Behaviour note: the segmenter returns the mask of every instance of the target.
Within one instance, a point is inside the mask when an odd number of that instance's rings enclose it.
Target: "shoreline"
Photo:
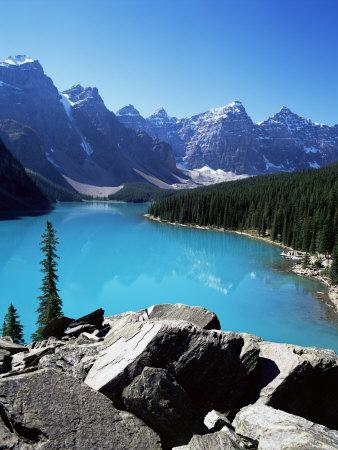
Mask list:
[[[149,220],[164,224],[197,229],[211,231],[226,232],[244,236],[253,239],[259,240],[279,247],[291,251],[295,251],[294,249],[279,242],[273,241],[267,237],[258,236],[256,232],[229,230],[222,228],[207,226],[202,226],[190,224],[184,224],[162,220],[149,214],[144,214],[144,217]],[[338,286],[332,285],[329,279],[320,275],[318,270],[310,269],[303,269],[301,264],[293,263],[291,267],[291,272],[297,275],[316,280],[322,284],[328,289],[327,295],[331,307],[332,305],[336,313],[338,313]],[[300,253],[305,254],[305,252],[299,251]]]

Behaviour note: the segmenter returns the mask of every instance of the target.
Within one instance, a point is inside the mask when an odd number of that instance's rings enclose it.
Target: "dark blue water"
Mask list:
[[[62,204],[49,214],[42,216],[0,221],[0,317],[1,321],[10,300],[17,307],[23,322],[27,339],[35,327],[37,300],[41,278],[39,263],[41,256],[39,248],[40,237],[47,219],[53,222],[60,240],[58,251],[61,259],[59,263],[60,289],[66,315],[76,317],[98,307],[103,307],[107,315],[130,310],[135,310],[162,302],[178,302],[205,307],[217,313],[224,330],[244,331],[257,334],[269,340],[338,349],[338,336],[337,315],[322,301],[316,298],[315,293],[324,289],[320,284],[280,270],[280,248],[259,241],[229,233],[213,232],[159,224],[144,219],[145,205],[94,203]]]

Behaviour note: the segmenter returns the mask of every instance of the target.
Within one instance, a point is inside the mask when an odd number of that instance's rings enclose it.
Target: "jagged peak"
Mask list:
[[[4,61],[0,63],[1,66],[20,66],[24,64],[38,62],[38,61],[26,55],[18,55],[14,56],[8,56]]]
[[[96,87],[83,87],[82,85],[78,84],[73,86],[69,89],[62,92],[63,95],[67,96],[72,103],[73,104],[84,101],[90,99],[97,99],[102,100],[100,96]]]
[[[120,116],[128,115],[129,116],[141,116],[138,110],[131,104],[130,104],[123,107],[116,112],[117,115]]]
[[[159,107],[161,108],[156,109],[154,113],[148,118],[151,118],[156,117],[167,118],[169,117],[166,111],[163,107]]]
[[[235,100],[237,101],[232,101],[226,105],[210,109],[210,110],[203,114],[204,116],[208,116],[213,117],[217,119],[224,119],[228,117],[241,116],[248,118],[250,118],[249,117],[241,101]]]
[[[274,125],[287,127],[290,131],[294,131],[308,125],[313,125],[313,122],[309,119],[307,119],[297,114],[292,111],[286,106],[282,106],[279,112],[278,112],[271,117],[264,121],[259,124],[264,126],[269,125]]]

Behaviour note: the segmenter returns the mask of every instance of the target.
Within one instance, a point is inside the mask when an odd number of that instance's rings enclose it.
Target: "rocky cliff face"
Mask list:
[[[129,181],[140,181],[159,180],[169,184],[177,182],[177,175],[184,177],[176,167],[175,158],[169,145],[151,137],[144,133],[124,127],[106,107],[96,88],[84,88],[78,85],[60,94],[50,78],[46,76],[39,62],[23,56],[17,56],[0,63],[0,133],[7,142],[10,150],[28,167],[51,179],[55,182],[61,182],[63,175],[81,183],[93,184],[97,186],[116,186]],[[21,127],[21,131],[14,130],[13,120]],[[21,142],[17,137],[21,133]]]
[[[27,175],[22,165],[13,157],[0,140],[0,211],[24,211],[45,210],[49,208],[49,203],[42,193]]]
[[[221,169],[239,174],[247,173],[251,175],[284,171],[294,171],[309,168],[317,168],[338,160],[338,126],[330,126],[315,124],[310,120],[302,118],[285,107],[272,117],[259,124],[254,124],[240,101],[234,101],[223,107],[213,109],[186,119],[178,119],[174,117],[169,117],[165,111],[161,109],[147,119],[142,118],[134,107],[130,105],[128,110],[123,108],[117,112],[117,116],[122,123],[134,129],[144,129],[153,136],[157,136],[171,145],[178,160],[190,169],[202,167],[206,165],[214,169]],[[126,115],[131,109],[134,114]]]
[[[179,448],[183,450],[216,449],[284,449],[335,448],[338,436],[337,396],[338,389],[338,358],[333,351],[267,342],[253,335],[220,331],[220,324],[215,314],[202,308],[167,304],[153,306],[144,310],[103,318],[103,309],[98,310],[76,320],[64,317],[57,319],[44,329],[45,341],[33,343],[26,347],[14,343],[7,337],[0,339],[0,438],[3,448],[65,448],[164,449]]]

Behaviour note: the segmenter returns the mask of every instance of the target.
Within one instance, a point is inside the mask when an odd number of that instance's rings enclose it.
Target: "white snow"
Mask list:
[[[62,104],[68,117],[71,118],[71,112],[73,103],[69,100],[69,96],[66,94],[60,93],[61,99],[60,97],[60,101]]]
[[[93,153],[93,150],[91,146],[86,140],[80,132],[79,133],[82,139],[82,141],[80,145],[87,154],[90,155]]]
[[[11,66],[9,65],[19,66],[23,64],[30,63],[34,62],[35,60],[25,55],[17,55],[13,57],[11,56],[10,56],[0,64],[2,66]]]
[[[316,169],[320,168],[320,165],[316,162],[310,162],[309,165],[310,167]]]
[[[70,120],[74,128],[80,137],[82,141],[80,145],[87,155],[91,155],[94,151],[90,144],[87,141],[85,137],[82,133],[75,125],[75,123],[73,123],[72,111],[72,107],[74,104],[74,102],[70,101],[68,94],[60,93],[60,101],[64,108],[66,113]]]
[[[183,184],[173,186],[177,188],[192,187],[196,187],[199,185],[208,185],[225,182],[246,178],[250,175],[244,174],[239,175],[232,172],[227,172],[221,169],[214,170],[207,166],[190,170],[189,170],[179,165],[177,166],[191,179],[187,181],[180,179]]]
[[[312,147],[304,147],[305,154],[306,153],[308,154],[313,153],[319,153],[320,151],[320,149],[310,146]]]

